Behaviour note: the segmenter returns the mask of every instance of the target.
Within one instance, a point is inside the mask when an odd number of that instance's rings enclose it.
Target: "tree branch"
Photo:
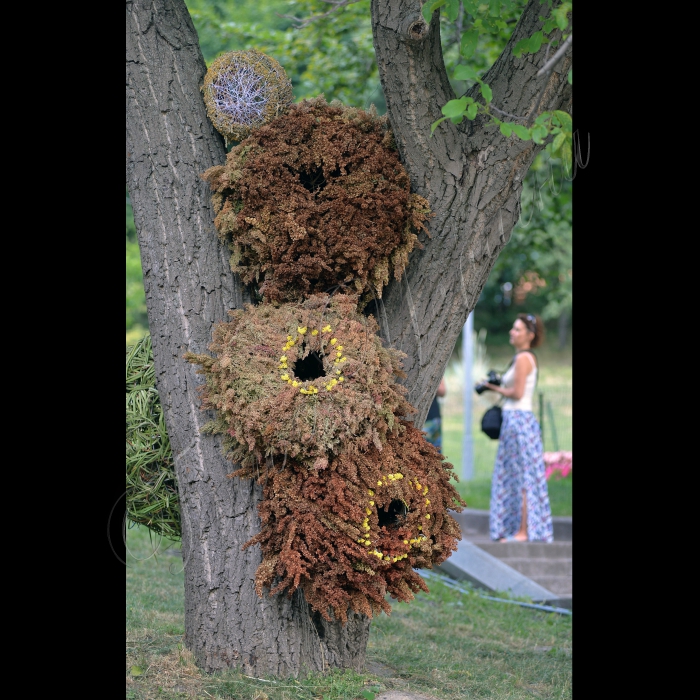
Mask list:
[[[569,36],[551,59],[547,60],[545,64],[541,68],[536,75],[537,78],[544,76],[545,80],[539,93],[535,106],[531,112],[526,125],[530,127],[537,114],[538,109],[547,85],[549,77],[557,63],[563,58],[567,50],[572,45],[572,33]]]
[[[551,73],[554,67],[563,57],[569,47],[572,43],[572,35],[571,33],[552,58],[546,62],[544,66],[538,71],[537,76],[538,78]]]

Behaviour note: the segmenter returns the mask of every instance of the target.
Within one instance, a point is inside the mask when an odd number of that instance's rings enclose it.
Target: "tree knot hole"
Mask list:
[[[428,25],[423,18],[421,18],[411,23],[408,29],[408,37],[416,41],[424,39],[427,34],[429,29]]]
[[[321,640],[325,638],[325,629],[322,616],[319,611],[313,611],[311,615],[311,619],[319,637]]]

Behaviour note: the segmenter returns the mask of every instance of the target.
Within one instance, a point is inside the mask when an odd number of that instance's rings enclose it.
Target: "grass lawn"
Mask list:
[[[246,700],[372,700],[376,693],[391,689],[417,692],[444,700],[483,698],[494,700],[569,699],[572,693],[572,617],[484,599],[468,586],[466,595],[437,581],[429,580],[430,594],[419,594],[412,603],[392,603],[392,614],[373,620],[368,647],[366,673],[337,672],[327,676],[312,675],[294,680],[252,679],[233,671],[209,675],[200,673],[182,642],[184,631],[184,599],[182,563],[178,544],[149,537],[149,531],[142,527],[127,531],[127,607],[126,698],[133,700],[169,699]]]

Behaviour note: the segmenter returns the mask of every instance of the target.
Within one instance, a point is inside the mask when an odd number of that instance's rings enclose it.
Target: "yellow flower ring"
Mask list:
[[[311,471],[295,461],[286,461],[285,468],[267,470],[259,479],[265,491],[259,507],[262,524],[261,532],[244,546],[261,545],[263,560],[256,574],[256,590],[261,597],[266,587],[271,595],[287,590],[289,596],[301,585],[307,601],[328,620],[330,609],[337,619],[346,621],[348,609],[371,616],[382,611],[391,613],[385,595],[407,602],[420,590],[428,591],[426,584],[414,569],[431,568],[445,560],[456,548],[460,537],[460,527],[448,511],[459,511],[466,505],[450,482],[452,467],[412,424],[402,421],[404,433],[390,436],[381,452],[373,445],[364,453],[352,455],[345,453],[332,458],[328,469],[321,472]],[[258,477],[254,468],[244,468],[229,476]]]
[[[213,355],[186,353],[185,359],[200,366],[197,373],[206,375],[206,384],[200,387],[203,410],[213,410],[217,416],[204,427],[206,432],[225,435],[223,446],[227,458],[244,466],[262,466],[270,457],[283,456],[317,469],[326,468],[329,455],[343,451],[358,453],[373,445],[380,450],[389,434],[400,432],[398,417],[410,415],[414,410],[405,399],[406,390],[396,382],[401,373],[401,352],[384,348],[378,336],[376,321],[357,312],[357,296],[339,294],[331,296],[319,294],[299,303],[289,303],[278,306],[266,303],[230,312],[231,321],[216,325],[209,348]]]

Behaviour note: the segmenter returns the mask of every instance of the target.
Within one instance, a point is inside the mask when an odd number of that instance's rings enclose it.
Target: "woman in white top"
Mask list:
[[[553,527],[546,479],[540,426],[533,411],[533,399],[538,370],[537,361],[530,349],[539,346],[545,333],[541,320],[533,314],[518,314],[509,335],[516,353],[499,386],[486,382],[485,387],[504,396],[503,419],[492,480],[490,511],[490,537],[498,541],[553,541]]]

